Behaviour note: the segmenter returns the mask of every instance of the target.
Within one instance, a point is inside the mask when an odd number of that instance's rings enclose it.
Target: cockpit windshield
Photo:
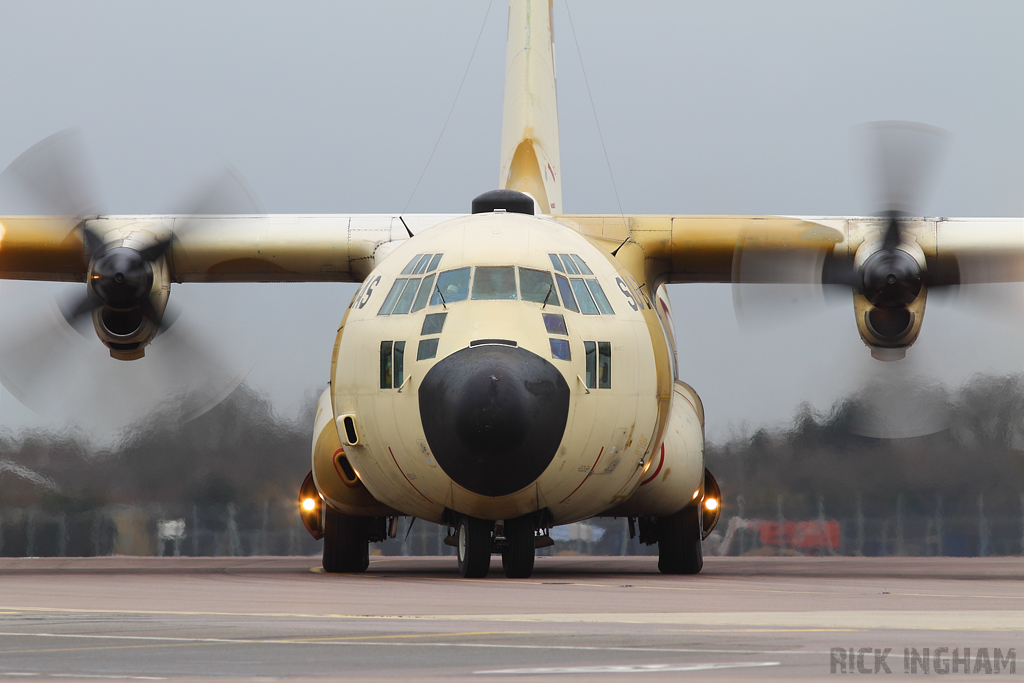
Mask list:
[[[431,306],[442,304],[442,299],[445,304],[465,300],[469,295],[470,267],[465,267],[454,270],[444,272],[439,275],[435,289],[430,300]]]
[[[582,258],[575,254],[548,254],[556,272],[516,266],[471,266],[435,273],[442,254],[421,254],[413,257],[402,273],[408,277],[400,277],[395,280],[379,311],[378,315],[395,315],[416,312],[428,306],[438,306],[466,300],[522,300],[541,304],[545,307],[563,307],[570,311],[587,315],[614,315],[614,310],[598,280]]]
[[[482,267],[477,267],[473,284],[472,299],[517,299],[515,272],[513,267]]]

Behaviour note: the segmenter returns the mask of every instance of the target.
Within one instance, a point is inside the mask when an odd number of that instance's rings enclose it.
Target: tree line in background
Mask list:
[[[275,414],[268,400],[243,384],[219,406],[184,425],[157,415],[129,428],[114,445],[98,447],[79,432],[0,431],[0,555],[91,555],[118,552],[166,554],[276,554],[317,552],[318,545],[304,534],[295,512],[296,490],[309,468],[313,401],[294,420]],[[771,552],[770,533],[732,522],[736,537],[725,547],[721,543],[732,520],[761,520],[781,531],[790,520],[839,520],[839,543],[830,543],[829,552],[867,555],[1021,554],[1024,541],[1024,377],[978,377],[954,393],[941,393],[942,431],[921,437],[889,440],[858,436],[854,426],[870,399],[860,395],[839,402],[825,415],[804,407],[789,426],[736,437],[724,444],[708,444],[707,464],[720,483],[724,496],[722,521],[708,552]],[[595,520],[595,533],[573,531],[554,550],[613,554],[653,552],[628,538],[624,520]],[[448,553],[434,524],[403,525],[399,537],[380,545],[383,553]],[[181,522],[182,536],[168,537],[171,522]]]
[[[727,508],[736,513],[737,497],[742,497],[746,515],[776,516],[779,496],[783,496],[787,518],[814,518],[818,513],[818,497],[828,501],[827,515],[834,517],[857,515],[858,505],[864,513],[893,510],[902,497],[905,514],[933,514],[940,498],[945,515],[964,516],[976,514],[979,495],[990,510],[1019,516],[1024,484],[1024,375],[1002,377],[978,376],[954,393],[939,396],[942,431],[914,438],[880,439],[857,435],[853,426],[872,397],[863,394],[839,402],[825,415],[804,406],[789,427],[773,431],[763,429],[723,444],[708,444],[706,462],[720,483]]]

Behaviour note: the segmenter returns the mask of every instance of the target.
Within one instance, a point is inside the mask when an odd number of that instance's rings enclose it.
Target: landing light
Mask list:
[[[716,510],[718,506],[718,501],[714,498],[707,498],[704,503],[707,510],[712,511]]]
[[[316,506],[316,501],[312,498],[305,498],[302,503],[302,506],[305,510],[310,511],[314,510]]]

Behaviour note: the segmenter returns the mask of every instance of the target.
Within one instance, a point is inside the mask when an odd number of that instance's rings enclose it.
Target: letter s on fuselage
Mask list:
[[[669,413],[673,381],[669,347],[658,316],[623,266],[577,233],[546,218],[501,212],[466,216],[443,223],[401,245],[369,275],[351,303],[337,337],[332,382],[334,416],[349,416],[359,442],[345,446],[347,458],[370,493],[381,503],[409,515],[441,523],[446,509],[486,519],[508,519],[547,508],[555,525],[592,517],[623,502],[636,490],[655,445],[660,445]]]

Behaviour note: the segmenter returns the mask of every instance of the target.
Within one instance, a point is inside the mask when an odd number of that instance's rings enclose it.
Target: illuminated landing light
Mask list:
[[[314,510],[316,506],[316,501],[312,498],[305,498],[302,503],[303,509],[310,511]]]
[[[692,499],[696,499],[698,497],[699,493],[699,489],[697,490],[695,490],[692,496]]]
[[[715,511],[718,507],[718,503],[717,499],[713,498],[707,498],[704,503],[705,507],[708,511]]]

